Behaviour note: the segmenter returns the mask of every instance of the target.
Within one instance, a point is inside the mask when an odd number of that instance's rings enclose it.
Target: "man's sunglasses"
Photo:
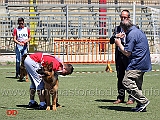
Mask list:
[[[119,16],[123,19],[128,19],[130,17]]]

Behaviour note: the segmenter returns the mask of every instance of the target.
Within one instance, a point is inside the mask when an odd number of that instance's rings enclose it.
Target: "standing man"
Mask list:
[[[117,81],[118,93],[117,100],[114,102],[112,103],[116,104],[123,103],[125,98],[125,89],[122,83],[122,81],[124,77],[126,68],[127,68],[128,62],[128,58],[119,50],[118,46],[116,46],[115,51],[115,57],[116,67],[118,82]],[[122,45],[126,44],[125,43],[125,33],[124,33],[122,28],[119,26],[121,25],[117,26],[116,26],[112,37],[110,39],[110,44],[114,44],[115,42],[115,38],[120,38]],[[123,10],[120,15],[121,21],[125,20],[125,19],[129,20],[130,18],[130,12],[127,10]],[[130,96],[129,95],[128,100],[126,104],[132,104],[134,103],[134,99]]]
[[[136,100],[137,104],[136,108],[134,108],[131,110],[135,112],[139,112],[146,111],[146,110],[147,105],[151,102],[142,94],[142,90],[143,77],[145,72],[151,71],[151,63],[149,47],[147,38],[143,31],[142,31],[134,26],[131,22],[130,20],[126,19],[122,21],[121,20],[120,26],[122,27],[126,34],[126,42],[124,46],[122,44],[120,39],[119,38],[115,39],[115,43],[119,48],[122,53],[129,58],[129,60],[125,75],[122,82],[125,87],[125,88],[130,95]]]
[[[16,54],[16,76],[14,77],[18,78],[20,74],[20,67],[21,57],[25,54],[27,53],[28,45],[28,43],[31,39],[30,33],[30,29],[26,27],[24,27],[24,19],[22,18],[18,18],[18,26],[19,24],[18,28],[15,28],[13,32],[13,39],[16,44],[15,52]]]

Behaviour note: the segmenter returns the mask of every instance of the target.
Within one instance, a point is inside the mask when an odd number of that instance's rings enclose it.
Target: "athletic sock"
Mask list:
[[[44,102],[40,102],[40,105],[43,106],[47,103]]]
[[[30,100],[30,101],[33,105],[35,102],[35,100]]]

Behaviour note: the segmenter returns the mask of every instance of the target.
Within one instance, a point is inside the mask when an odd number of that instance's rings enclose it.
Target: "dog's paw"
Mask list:
[[[50,110],[50,106],[47,106],[46,110]]]
[[[55,104],[52,108],[53,111],[56,111],[57,110]]]
[[[58,103],[56,103],[56,107],[61,108],[62,106]]]
[[[57,107],[59,108],[63,107],[61,106],[61,105]]]
[[[29,79],[26,79],[26,82],[29,82]]]

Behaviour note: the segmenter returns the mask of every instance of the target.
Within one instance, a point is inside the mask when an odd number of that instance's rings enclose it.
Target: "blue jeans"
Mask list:
[[[23,46],[16,45],[15,54],[16,52],[16,76],[20,74],[20,67],[21,57],[25,54],[26,54],[28,50],[27,49],[27,45]]]

